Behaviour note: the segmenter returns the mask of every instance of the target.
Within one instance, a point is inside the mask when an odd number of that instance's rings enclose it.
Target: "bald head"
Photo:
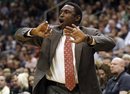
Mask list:
[[[111,72],[114,74],[119,74],[124,71],[125,67],[125,61],[121,58],[117,57],[115,58],[111,61],[111,65],[110,69],[111,67]]]
[[[118,57],[114,58],[111,62],[111,63],[115,63],[120,65],[125,66],[125,61],[121,58]]]

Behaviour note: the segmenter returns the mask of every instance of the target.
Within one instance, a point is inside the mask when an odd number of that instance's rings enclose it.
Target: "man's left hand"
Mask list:
[[[68,26],[65,27],[64,31],[66,36],[70,36],[74,38],[74,40],[70,40],[70,41],[75,43],[79,43],[84,41],[86,37],[86,34],[83,33],[80,29],[80,28],[73,24],[72,23],[72,27]]]

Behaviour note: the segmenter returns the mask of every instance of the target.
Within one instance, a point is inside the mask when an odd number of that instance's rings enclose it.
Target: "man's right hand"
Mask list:
[[[46,38],[50,36],[52,30],[53,29],[49,28],[49,25],[47,21],[40,24],[40,25],[35,28],[34,27],[30,33],[32,35],[38,36],[44,38]]]

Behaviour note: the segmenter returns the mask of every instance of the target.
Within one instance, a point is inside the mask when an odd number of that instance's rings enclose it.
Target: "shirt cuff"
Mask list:
[[[26,35],[29,37],[32,37],[34,35],[31,35],[31,33],[32,29],[28,30],[28,31]]]
[[[91,39],[93,39],[91,44],[89,45],[95,45],[96,43],[95,39],[93,38]]]

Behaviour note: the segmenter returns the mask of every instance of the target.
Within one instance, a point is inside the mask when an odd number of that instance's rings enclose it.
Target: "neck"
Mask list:
[[[63,29],[67,26],[73,27],[72,26],[72,24],[68,24],[70,25],[60,25],[60,28]],[[76,23],[75,23],[76,26],[80,25]]]
[[[118,71],[119,72],[115,74],[116,79],[124,70],[123,68],[122,70]]]
[[[0,92],[3,88],[5,87],[0,87]]]

